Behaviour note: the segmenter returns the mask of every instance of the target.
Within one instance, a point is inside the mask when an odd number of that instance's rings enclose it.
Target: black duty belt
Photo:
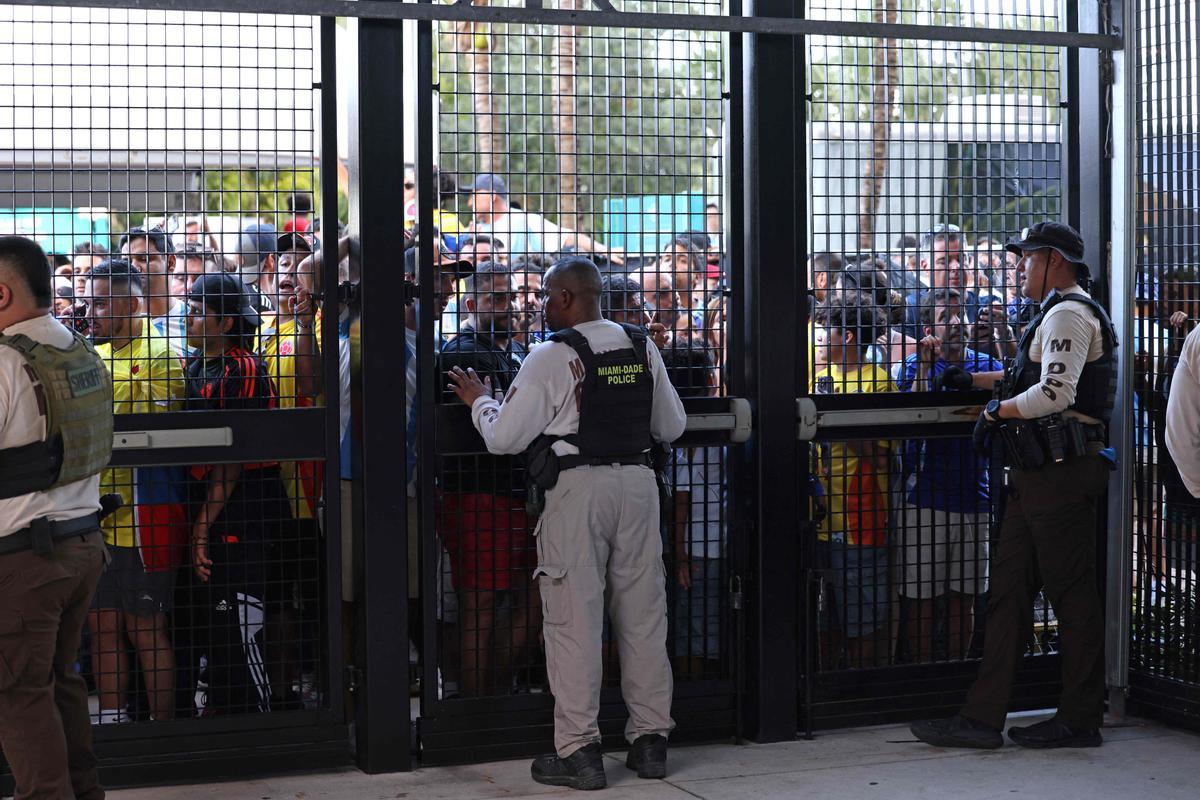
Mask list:
[[[48,555],[52,552],[54,543],[76,536],[83,536],[99,529],[99,516],[96,512],[69,520],[53,521],[43,518],[34,521],[27,527],[7,536],[0,537],[0,556],[34,549],[39,555]]]
[[[595,457],[580,455],[566,455],[558,457],[560,471],[583,466],[610,466],[615,465],[652,467],[651,457],[648,452],[628,455],[610,456],[599,456]]]

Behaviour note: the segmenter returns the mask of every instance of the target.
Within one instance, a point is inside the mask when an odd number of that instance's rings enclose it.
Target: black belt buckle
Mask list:
[[[50,557],[53,553],[54,544],[52,535],[53,523],[47,518],[43,517],[32,521],[29,526],[31,547],[34,553],[42,557]]]

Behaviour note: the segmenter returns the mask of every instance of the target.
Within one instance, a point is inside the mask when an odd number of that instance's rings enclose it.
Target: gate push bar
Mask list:
[[[233,444],[233,431],[230,427],[192,428],[114,432],[113,450],[126,450],[168,449],[200,447],[227,447]]]
[[[711,413],[688,413],[685,431],[694,432],[729,432],[729,442],[734,443],[743,443],[749,440],[752,430],[752,420],[751,409],[748,399],[735,397],[728,399],[729,406],[727,411]]]
[[[812,398],[797,398],[797,438],[802,441],[812,441],[821,433],[832,430],[889,427],[899,427],[974,423],[983,407],[978,404],[969,404],[942,406],[923,406],[902,408],[818,410]]]

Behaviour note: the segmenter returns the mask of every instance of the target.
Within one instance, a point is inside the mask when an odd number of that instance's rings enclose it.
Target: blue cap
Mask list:
[[[503,198],[507,197],[508,193],[505,181],[498,175],[490,173],[483,173],[476,176],[474,182],[460,189],[460,193],[466,194],[470,194],[477,191],[484,191],[491,192]]]
[[[239,239],[238,254],[243,257],[243,262],[247,265],[259,265],[268,256],[277,253],[278,235],[274,226],[266,223],[254,223],[244,229]]]

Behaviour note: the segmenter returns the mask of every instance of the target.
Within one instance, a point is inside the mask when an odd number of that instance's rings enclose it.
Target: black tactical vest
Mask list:
[[[583,366],[579,403],[580,417],[578,433],[562,438],[579,448],[581,459],[625,458],[644,453],[652,448],[651,419],[654,387],[647,356],[647,335],[645,331],[632,325],[622,325],[633,345],[631,349],[619,349],[596,355],[591,349],[585,336],[571,327],[557,332],[548,339],[569,345],[576,351]]]
[[[1064,295],[1054,292],[1047,299],[1040,311],[1030,323],[1019,343],[1017,355],[1008,369],[1006,399],[1018,395],[1041,382],[1041,363],[1032,361],[1029,355],[1035,332],[1049,311],[1061,302],[1078,302],[1088,306],[1099,319],[1102,338],[1103,354],[1098,360],[1084,364],[1076,388],[1075,400],[1068,408],[1107,423],[1111,419],[1115,398],[1117,379],[1117,356],[1118,338],[1114,327],[1104,308],[1087,294],[1075,293]]]

